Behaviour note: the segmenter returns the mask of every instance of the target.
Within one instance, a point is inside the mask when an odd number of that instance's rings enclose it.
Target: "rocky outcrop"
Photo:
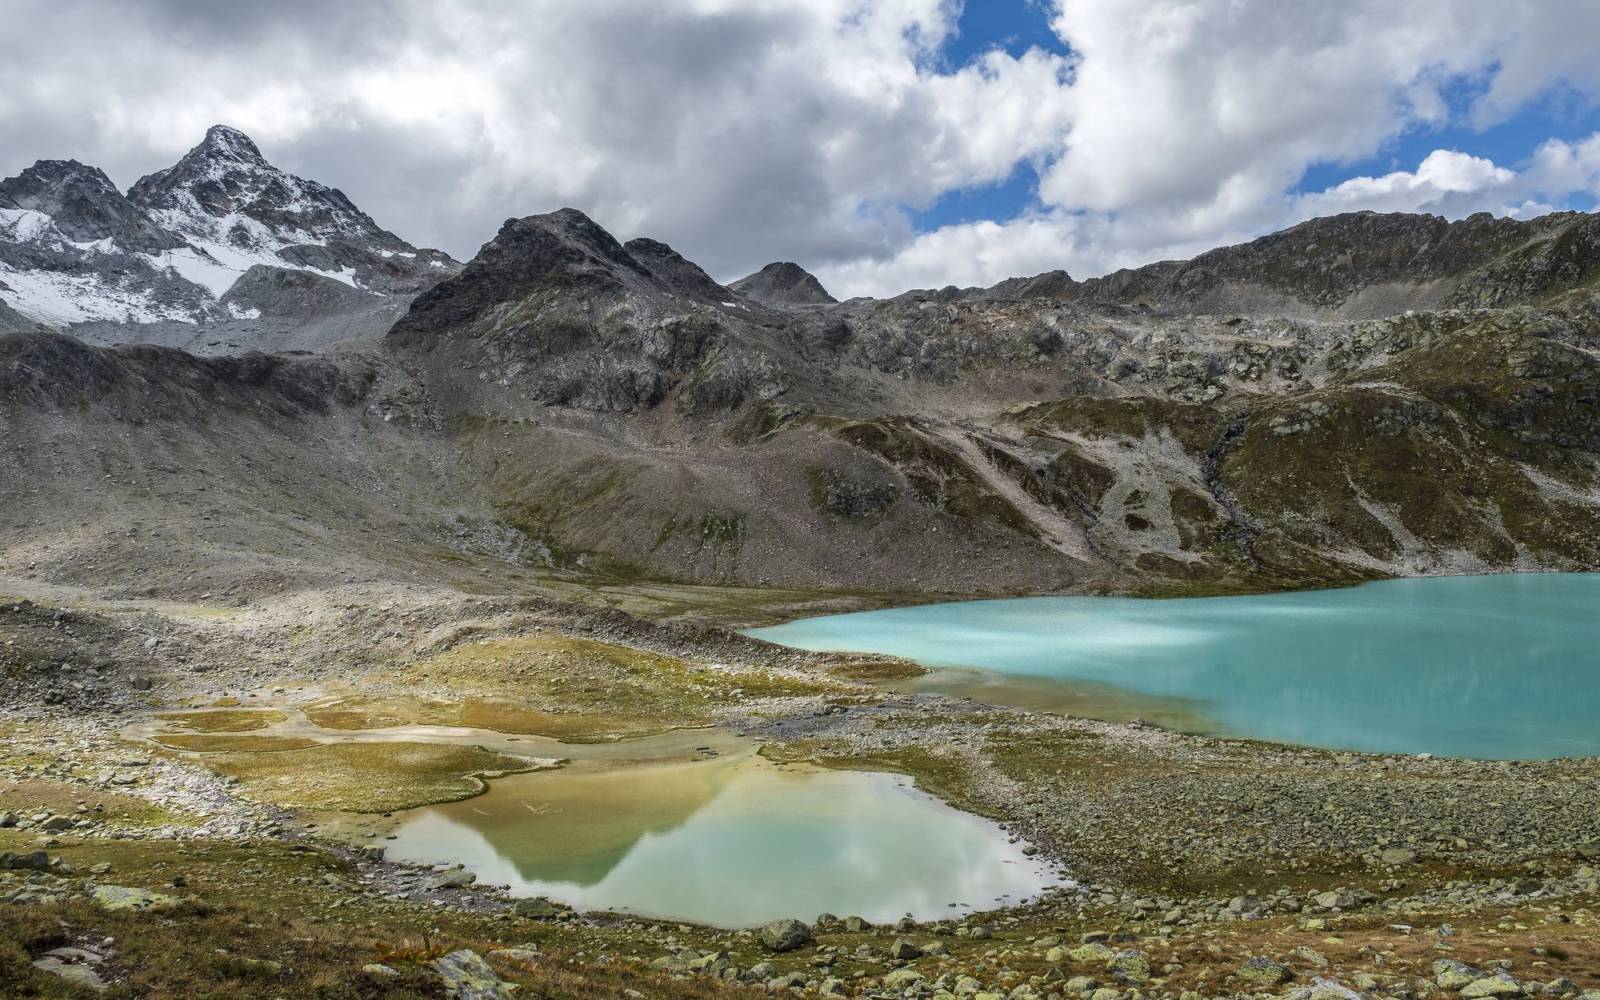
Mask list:
[[[623,245],[581,212],[564,209],[550,214],[510,220],[461,273],[420,296],[386,339],[394,349],[425,359],[440,379],[459,386],[463,366],[498,388],[551,405],[605,412],[638,411],[672,398],[687,413],[721,412],[752,399],[770,399],[789,386],[780,357],[787,352],[776,335],[783,326],[764,311],[756,312],[663,243],[639,239]],[[475,387],[454,396],[483,395]]]
[[[837,300],[829,294],[816,278],[797,264],[790,262],[775,262],[767,265],[757,272],[729,284],[731,289],[759,302],[776,307],[835,304]]]

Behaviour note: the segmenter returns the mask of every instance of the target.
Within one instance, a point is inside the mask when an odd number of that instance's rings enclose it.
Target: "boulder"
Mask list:
[[[36,851],[23,854],[14,854],[10,852],[0,852],[0,870],[23,870],[46,871],[50,865],[50,860],[45,851]]]
[[[759,937],[764,946],[773,952],[785,952],[795,950],[811,942],[812,936],[810,929],[806,924],[796,919],[789,918],[771,921],[760,928]]]
[[[90,898],[94,904],[108,911],[143,911],[158,907],[168,906],[176,902],[172,897],[140,888],[111,885],[98,885],[91,891]]]
[[[1102,965],[1109,962],[1114,958],[1116,953],[1103,943],[1096,941],[1083,944],[1071,950],[1068,954],[1072,961],[1083,964]]]
[[[473,873],[465,870],[455,870],[438,875],[428,881],[425,888],[431,891],[465,888],[475,883],[478,877]]]
[[[1293,979],[1293,972],[1289,967],[1279,962],[1260,956],[1249,959],[1234,973],[1240,981],[1253,987],[1274,987]]]
[[[79,949],[61,948],[47,953],[31,963],[35,969],[48,973],[95,992],[104,992],[108,987],[91,963],[99,963],[102,959],[97,955],[86,961],[68,953],[88,954]]]
[[[1117,952],[1107,966],[1108,971],[1118,978],[1128,982],[1141,983],[1148,981],[1151,977],[1150,966],[1145,956],[1137,950],[1130,949]]]
[[[1443,989],[1452,990],[1459,990],[1484,977],[1483,972],[1462,962],[1452,959],[1441,959],[1434,962],[1432,966],[1436,985]]]
[[[1290,957],[1297,961],[1321,968],[1328,968],[1329,960],[1319,952],[1307,946],[1302,945],[1297,947],[1290,952]]]
[[[897,938],[889,947],[888,953],[891,958],[898,960],[911,960],[921,957],[922,949],[914,943],[904,938]]]
[[[1310,984],[1286,994],[1283,1000],[1370,1000],[1367,996],[1335,980],[1324,978],[1317,978]]]
[[[457,1000],[509,1000],[516,986],[501,979],[481,956],[469,949],[462,949],[450,953],[432,963],[432,968],[443,978],[446,995]]]
[[[567,909],[567,908],[544,897],[533,897],[516,900],[512,905],[512,911],[514,915],[528,919],[554,919]]]

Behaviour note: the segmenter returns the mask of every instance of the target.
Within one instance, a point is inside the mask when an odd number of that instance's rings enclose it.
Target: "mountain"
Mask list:
[[[1077,283],[1054,271],[1055,295],[1078,301],[1146,305],[1169,312],[1236,312],[1372,320],[1414,309],[1508,306],[1592,283],[1600,240],[1600,219],[1587,213],[1565,212],[1523,221],[1481,213],[1453,223],[1437,216],[1363,212],[1314,219],[1241,245],[1216,249],[1187,261],[1163,262]],[[1015,283],[1002,283],[997,289],[1009,292]]]
[[[1080,283],[1059,270],[982,289],[949,288],[838,303],[773,300],[772,287],[806,288],[805,280],[720,284],[663,242],[616,239],[578,210],[565,210],[507,221],[470,263],[419,293],[387,334],[297,363],[261,355],[205,360],[162,347],[96,348],[49,332],[0,335],[0,430],[22,445],[0,456],[0,561],[35,560],[57,583],[116,581],[132,550],[116,525],[158,524],[163,545],[142,547],[138,587],[256,590],[302,579],[369,579],[460,572],[493,579],[705,582],[818,590],[977,593],[1102,590],[1201,593],[1337,584],[1395,574],[1600,568],[1600,322],[1594,216],[1568,213],[1527,221],[1360,215],[1323,219],[1241,246]],[[217,305],[318,323],[374,293],[312,271],[260,266],[238,279]],[[137,185],[130,205],[193,248],[213,235],[176,217],[168,188],[197,193],[185,218],[249,218],[248,231],[282,233],[278,195],[239,206],[235,183],[158,177]],[[304,231],[331,247],[360,222],[329,195]],[[91,213],[131,241],[148,237],[108,206]],[[60,203],[119,205],[89,180]],[[235,144],[228,162],[254,160]]]
[[[772,398],[786,389],[774,357],[789,351],[780,336],[785,320],[720,285],[665,244],[650,239],[620,243],[579,211],[567,209],[508,222],[455,279],[446,280],[420,296],[386,339],[394,348],[422,357],[432,368],[437,389],[459,384],[465,396],[480,397],[485,384],[516,398],[602,411],[635,411],[656,405],[674,391],[679,408],[693,412],[726,409],[752,398]]]
[[[0,183],[0,304],[28,321],[64,330],[96,343],[143,342],[181,346],[204,353],[257,349],[315,348],[338,339],[381,333],[402,314],[410,298],[460,268],[440,251],[417,249],[379,226],[337,190],[293,176],[271,165],[244,133],[218,125],[174,166],[142,178],[124,196],[101,170],[72,161],[43,161]]]
[[[731,283],[729,287],[757,301],[773,306],[794,305],[819,305],[834,304],[838,301],[829,294],[817,279],[798,265],[791,262],[775,262],[765,266],[759,271]]]

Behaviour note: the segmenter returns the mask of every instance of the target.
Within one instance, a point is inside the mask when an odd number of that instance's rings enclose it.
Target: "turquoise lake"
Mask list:
[[[936,670],[917,687],[1118,720],[1136,716],[1187,730],[1328,748],[1494,759],[1532,759],[1600,755],[1600,574],[1524,574],[1383,581],[1346,589],[1253,596],[1161,600],[1094,597],[1043,597],[930,605],[806,619],[747,633],[769,641],[812,650],[872,652],[905,656]]]

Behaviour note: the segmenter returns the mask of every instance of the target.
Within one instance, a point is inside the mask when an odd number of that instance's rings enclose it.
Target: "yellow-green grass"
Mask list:
[[[410,687],[445,689],[460,696],[445,700],[410,697],[349,697],[306,708],[308,718],[320,726],[337,729],[369,729],[411,724],[456,725],[547,736],[574,743],[654,734],[678,727],[702,725],[714,720],[717,707],[761,698],[851,694],[848,684],[826,677],[803,677],[765,669],[709,666],[614,644],[582,639],[538,636],[470,642],[403,667],[393,679]]]
[[[308,720],[327,729],[354,731],[412,725],[463,726],[511,734],[544,736],[571,743],[597,742],[659,734],[675,727],[660,720],[614,715],[552,712],[504,701],[477,699],[447,701],[401,696],[378,698],[348,697],[305,708]]]
[[[304,749],[216,754],[205,762],[221,774],[238,779],[249,797],[287,807],[359,812],[383,812],[460,799],[478,794],[485,788],[482,778],[529,769],[535,766],[528,759],[490,751],[478,747],[401,742],[324,744]]]
[[[173,727],[201,733],[242,733],[265,728],[284,722],[287,717],[283,712],[272,710],[223,710],[163,713],[155,717]]]
[[[318,745],[315,740],[293,737],[256,736],[224,734],[220,735],[200,734],[169,734],[153,737],[153,742],[168,748],[194,752],[267,752],[305,749]]]

